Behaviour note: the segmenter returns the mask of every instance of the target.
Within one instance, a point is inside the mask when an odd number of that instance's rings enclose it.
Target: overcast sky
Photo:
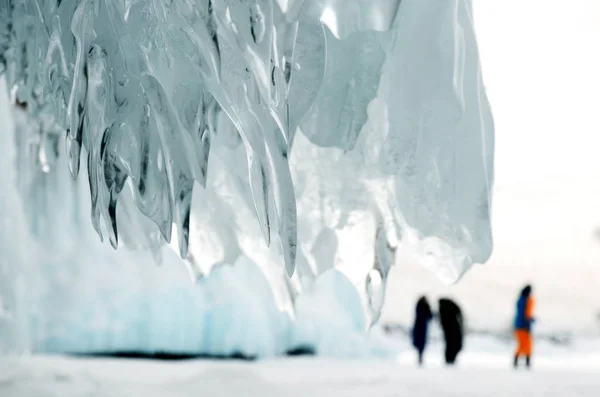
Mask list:
[[[600,52],[598,48],[600,41],[600,2],[596,0],[526,0],[510,0],[497,1],[474,0],[475,20],[488,94],[492,103],[497,127],[497,165],[496,180],[498,189],[518,183],[535,182],[549,178],[586,179],[591,171],[595,177],[600,175],[596,154],[600,143]]]
[[[512,251],[515,244],[532,233],[539,235],[549,250],[557,250],[556,255],[564,255],[572,244],[579,246],[581,242],[569,241],[590,235],[596,223],[600,225],[600,25],[600,0],[526,0],[505,0],[501,2],[476,0],[474,5],[476,26],[482,59],[483,73],[496,122],[496,151],[494,217],[494,233],[499,257],[504,255],[504,241]],[[548,247],[547,243],[560,243],[558,247]],[[529,252],[515,252],[519,258]]]

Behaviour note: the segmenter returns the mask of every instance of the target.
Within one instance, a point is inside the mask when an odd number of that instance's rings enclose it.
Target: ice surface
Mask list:
[[[19,237],[27,236],[27,224],[23,208],[23,204],[16,188],[17,178],[15,163],[15,155],[16,149],[13,139],[11,119],[8,114],[9,106],[6,96],[3,92],[0,96],[0,120],[4,121],[3,131],[0,135],[0,145],[3,149],[3,154],[0,158],[0,166],[5,171],[0,174],[0,185],[8,187],[0,199],[0,256],[0,330],[2,337],[0,337],[0,351],[5,352],[11,350],[19,351],[25,349],[19,336],[26,332],[26,313],[19,297],[26,285],[19,267],[26,264],[31,260],[32,256],[27,254],[36,248],[17,243]],[[0,92],[5,88],[3,79],[0,79]],[[18,317],[22,314],[25,318]]]
[[[249,356],[265,357],[283,353],[289,348],[288,335],[291,323],[288,315],[278,310],[267,282],[259,268],[247,258],[241,257],[232,266],[219,266],[209,277],[199,281],[196,285],[188,283],[183,277],[167,276],[163,285],[129,288],[115,283],[99,285],[91,292],[78,294],[78,300],[61,304],[60,314],[50,309],[56,300],[42,301],[32,317],[33,349],[37,352],[61,353],[160,352],[175,354],[196,354],[227,355],[239,353]],[[93,281],[83,275],[79,281],[91,287]],[[165,272],[156,271],[155,284],[160,276],[166,276]],[[151,278],[143,277],[146,282],[151,282]]]
[[[175,244],[193,279],[205,277],[221,264],[233,264],[241,254],[257,264],[265,276],[278,309],[287,310],[302,301],[301,291],[315,287],[314,279],[334,266],[348,278],[367,317],[362,323],[366,328],[379,317],[388,272],[401,243],[416,245],[424,263],[452,282],[474,263],[486,262],[492,248],[489,213],[493,173],[493,124],[481,77],[470,1],[422,2],[415,0],[278,0],[134,1],[66,0],[60,1],[0,0],[0,39],[0,57],[13,103],[26,110],[28,118],[20,121],[5,164],[16,158],[17,170],[4,176],[2,187],[18,184],[2,210],[15,228],[3,227],[1,234],[9,236],[3,268],[46,291],[60,276],[76,283],[75,268],[114,283],[123,263],[150,261],[163,255],[165,242]],[[152,253],[112,255],[93,244],[83,217],[90,213],[95,232],[115,246],[125,246]],[[30,252],[18,252],[14,241],[26,241]],[[61,168],[79,176],[75,185],[67,180]],[[27,286],[30,304],[41,297]],[[4,132],[3,147],[10,146],[13,138]],[[2,277],[12,287],[17,276]]]
[[[393,356],[393,349],[378,339],[376,332],[369,336],[364,334],[367,324],[367,314],[362,306],[361,297],[353,283],[342,273],[336,269],[330,269],[319,277],[313,286],[299,297],[295,306],[296,319],[292,334],[292,346],[311,346],[322,356]],[[336,313],[333,317],[330,313]]]
[[[228,356],[234,354],[262,358],[284,354],[292,349],[307,348],[320,355],[389,357],[394,351],[389,343],[384,343],[376,332],[365,333],[365,313],[356,289],[343,274],[333,269],[320,278],[313,289],[304,292],[297,303],[295,319],[278,309],[268,283],[261,269],[248,258],[240,257],[234,264],[219,266],[207,277],[194,284],[189,283],[176,264],[174,254],[166,254],[167,268],[154,267],[142,275],[138,285],[130,286],[132,279],[129,274],[143,271],[134,259],[115,267],[122,278],[121,282],[109,280],[98,283],[97,274],[88,272],[81,266],[71,267],[79,276],[51,279],[52,286],[63,291],[48,290],[40,294],[28,315],[31,349],[37,353],[107,353],[130,352]],[[78,289],[68,289],[75,278],[79,284]]]
[[[314,290],[306,289],[298,300],[297,322],[286,307],[290,299],[287,287],[280,282],[286,278],[273,271],[281,268],[263,261],[260,266],[229,246],[211,222],[203,229],[216,251],[204,251],[209,261],[219,258],[219,263],[208,275],[191,284],[178,256],[166,246],[157,252],[113,250],[98,241],[87,219],[90,210],[88,185],[74,183],[68,174],[65,156],[49,157],[47,173],[38,164],[39,142],[31,139],[36,129],[22,111],[16,110],[9,117],[17,133],[2,134],[6,141],[8,178],[20,175],[19,181],[6,182],[14,203],[3,206],[5,220],[10,223],[19,220],[13,227],[4,226],[5,241],[27,241],[28,245],[15,244],[3,246],[1,298],[6,315],[0,324],[2,351],[65,352],[75,353],[132,351],[149,353],[158,352],[185,354],[243,355],[263,357],[282,354],[291,349],[310,348],[321,354],[353,355],[362,354],[388,355],[389,351],[372,334],[365,334],[364,309],[359,292],[346,276],[336,270],[341,287],[337,288],[326,273],[323,281],[317,279]],[[48,211],[48,205],[59,202],[72,210],[58,212]],[[363,317],[363,322],[358,324],[346,320],[349,315]],[[162,256],[162,266],[153,266],[153,254]],[[8,261],[8,254],[19,262]],[[331,306],[340,308],[330,313]],[[17,144],[10,141],[18,136]],[[341,331],[346,337],[338,338]],[[228,225],[220,221],[217,226]],[[27,150],[20,145],[30,145]]]

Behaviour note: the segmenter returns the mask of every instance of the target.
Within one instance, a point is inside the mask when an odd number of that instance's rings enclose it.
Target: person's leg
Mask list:
[[[458,356],[462,348],[462,335],[457,331],[454,335],[453,343],[452,344],[452,348],[450,356],[450,360],[451,364],[455,364]]]
[[[525,332],[524,335],[524,339],[523,354],[525,355],[526,359],[526,367],[529,368],[531,364],[532,346],[532,336],[530,332]]]
[[[522,330],[516,330],[514,334],[516,339],[517,347],[514,356],[514,364],[513,362],[515,369],[518,365],[518,363],[519,357],[525,353],[526,335],[526,331]]]
[[[518,366],[518,361],[520,353],[520,347],[518,331],[514,331],[514,336],[516,344],[516,349],[514,353],[514,356],[513,365],[516,369]]]
[[[418,352],[418,362],[419,366],[422,366],[423,362],[423,349],[419,349]]]
[[[453,365],[455,364],[458,353],[458,349],[456,344],[455,343],[452,347],[452,349],[449,353],[449,364]]]
[[[445,358],[446,364],[451,365],[453,365],[455,362],[457,354],[456,347],[454,346],[448,346],[446,349],[445,354]]]

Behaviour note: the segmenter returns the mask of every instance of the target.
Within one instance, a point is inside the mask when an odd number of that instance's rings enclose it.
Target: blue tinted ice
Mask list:
[[[59,170],[68,168],[79,185],[88,184],[91,222],[97,233],[113,245],[152,250],[157,257],[161,245],[173,241],[193,276],[207,275],[215,264],[232,263],[241,252],[262,264],[272,287],[294,296],[306,283],[333,266],[343,271],[356,285],[374,322],[382,307],[387,275],[398,246],[411,245],[421,260],[448,281],[455,281],[474,263],[484,263],[491,253],[490,198],[493,180],[494,126],[481,75],[470,1],[370,0],[0,0],[0,72],[5,74],[13,103],[25,109],[33,125],[25,136],[15,137],[19,167],[16,177],[34,238],[48,242],[53,239],[52,231],[64,212],[81,213],[83,195],[73,187],[68,200],[56,193],[68,190]],[[31,200],[32,192],[52,192],[43,206]],[[282,268],[291,279],[282,282]]]

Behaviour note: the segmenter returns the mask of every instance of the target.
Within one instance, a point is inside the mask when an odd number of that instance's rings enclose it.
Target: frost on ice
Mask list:
[[[374,322],[382,306],[387,275],[399,243],[415,246],[423,262],[449,281],[455,280],[474,263],[484,263],[491,253],[490,196],[493,179],[493,123],[481,76],[470,1],[368,0],[103,0],[0,0],[0,72],[5,74],[12,103],[27,111],[29,128],[15,128],[17,174],[2,183],[17,185],[32,241],[47,247],[50,240],[59,240],[53,251],[69,256],[64,238],[75,239],[79,233],[57,214],[72,213],[76,223],[88,205],[92,225],[101,239],[107,238],[111,245],[150,250],[158,257],[165,242],[173,242],[194,277],[206,276],[215,265],[234,262],[242,253],[260,264],[277,296],[296,293],[329,268],[337,267],[354,281]],[[61,174],[68,168],[80,187],[87,176],[87,192],[73,186]],[[0,214],[16,221],[13,201]]]

